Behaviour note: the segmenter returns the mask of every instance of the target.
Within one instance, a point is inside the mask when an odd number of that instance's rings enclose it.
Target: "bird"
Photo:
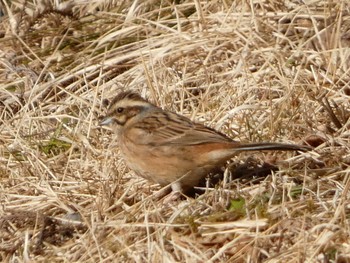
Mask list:
[[[165,110],[146,100],[137,93],[130,91],[123,91],[114,97],[109,104],[106,115],[102,119],[99,126],[109,126],[116,137],[121,154],[127,166],[139,176],[164,187],[170,185],[173,192],[185,193],[199,184],[199,182],[214,170],[225,165],[228,160],[243,151],[281,150],[286,151],[310,151],[311,147],[303,145],[270,142],[250,143],[242,143],[234,140],[222,133],[200,123],[194,122],[188,118],[179,114]]]

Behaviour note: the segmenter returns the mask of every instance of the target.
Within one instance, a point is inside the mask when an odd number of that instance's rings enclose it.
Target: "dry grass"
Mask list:
[[[14,262],[30,261],[105,262],[350,262],[350,257],[350,167],[350,4],[346,1],[296,1],[292,0],[240,1],[75,1],[57,6],[48,0],[35,1],[13,0],[2,3],[7,16],[1,18],[0,33],[0,260]],[[125,167],[112,140],[112,134],[98,127],[98,118],[105,111],[102,101],[111,98],[121,90],[130,90],[139,92],[161,106],[191,117],[242,141],[260,141],[307,142],[317,146],[314,151],[300,155],[293,153],[258,153],[236,157],[225,173],[226,179],[232,170],[232,178],[205,189],[205,193],[197,197],[170,202],[153,198],[159,187],[137,177]],[[279,168],[267,173],[255,173],[271,164]]]

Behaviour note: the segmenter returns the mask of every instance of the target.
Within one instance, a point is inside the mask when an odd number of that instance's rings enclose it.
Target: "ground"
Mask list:
[[[350,192],[350,121],[350,5],[348,1],[298,1],[294,0],[232,1],[86,1],[14,0],[0,2],[3,13],[0,26],[0,260],[11,262],[177,262],[350,262]],[[114,134],[97,124],[106,111],[105,102],[123,90],[133,90],[161,107],[178,113],[216,129],[237,141],[248,142],[273,141],[311,145],[315,148],[307,153],[285,152],[256,152],[237,156],[218,172],[216,183],[199,186],[194,196],[175,199],[157,198],[160,187],[137,176],[126,167],[120,155]]]

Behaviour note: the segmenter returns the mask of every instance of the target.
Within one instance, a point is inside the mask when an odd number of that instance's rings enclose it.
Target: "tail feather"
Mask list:
[[[251,151],[258,150],[256,151],[267,150],[272,150],[291,151],[302,151],[304,152],[312,150],[312,147],[307,146],[303,145],[290,144],[276,143],[271,143],[268,142],[264,143],[251,143],[238,145],[236,149],[242,151]]]

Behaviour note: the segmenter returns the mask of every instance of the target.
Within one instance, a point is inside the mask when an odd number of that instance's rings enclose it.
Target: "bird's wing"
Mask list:
[[[148,114],[134,124],[128,132],[131,134],[134,142],[140,144],[150,144],[154,146],[169,145],[178,145],[182,146],[191,145],[196,145],[208,143],[215,143],[232,142],[232,140],[226,136],[216,131],[201,124],[192,122],[191,120],[183,116],[171,112],[159,111],[153,111],[152,114]]]

